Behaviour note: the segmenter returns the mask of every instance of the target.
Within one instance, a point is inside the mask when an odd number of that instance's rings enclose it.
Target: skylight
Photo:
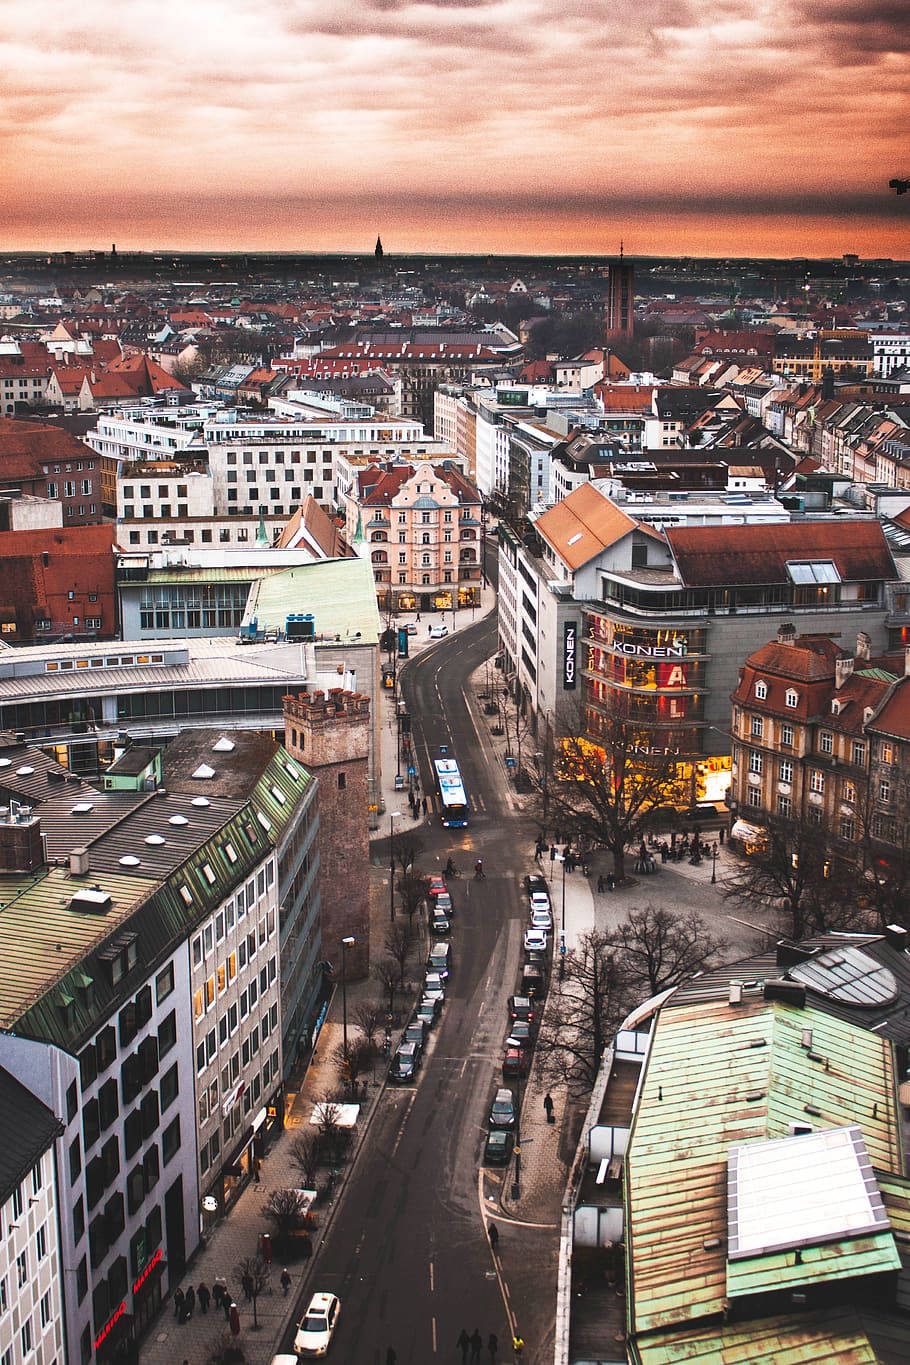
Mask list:
[[[135,867],[140,865],[140,859],[133,855],[124,855],[119,860],[119,865],[126,867]]]
[[[187,817],[180,815],[175,815],[169,818],[169,824],[173,826],[184,826],[189,823]]]
[[[787,562],[787,570],[792,582],[798,586],[821,584],[839,584],[841,580],[833,561],[827,560],[817,561]]]
[[[145,838],[144,842],[148,845],[158,846],[166,843],[164,837],[158,834],[151,834]]]
[[[226,753],[231,752],[236,748],[235,743],[223,736],[212,746],[212,751],[218,753]]]
[[[17,775],[24,776],[28,776],[33,774],[35,770],[33,766],[27,765],[22,765],[17,770]]]
[[[210,801],[203,796],[198,796],[192,799],[192,805],[201,808],[210,806]]]
[[[583,536],[584,532],[577,532],[568,539],[567,544],[569,546],[571,546],[578,542]]]
[[[192,779],[203,780],[207,780],[215,777],[215,770],[206,764],[201,764],[192,774]]]
[[[90,812],[93,808],[93,804],[88,802],[79,802],[71,810],[71,814],[85,814]]]

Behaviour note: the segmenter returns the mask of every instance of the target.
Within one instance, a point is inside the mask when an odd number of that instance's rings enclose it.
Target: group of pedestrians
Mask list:
[[[196,1289],[192,1284],[185,1290],[179,1286],[174,1293],[174,1314],[179,1324],[184,1324],[192,1317],[197,1304],[202,1314],[208,1314],[210,1302],[214,1301],[217,1307],[224,1307],[224,1300],[227,1299],[226,1318],[231,1301],[224,1281],[216,1281],[212,1290],[202,1281]]]
[[[456,1346],[460,1349],[463,1365],[467,1363],[470,1355],[470,1362],[480,1362],[483,1349],[483,1338],[476,1326],[470,1337],[464,1327],[456,1340]],[[498,1339],[495,1333],[490,1332],[487,1341],[487,1349],[491,1365],[495,1365],[498,1355]]]

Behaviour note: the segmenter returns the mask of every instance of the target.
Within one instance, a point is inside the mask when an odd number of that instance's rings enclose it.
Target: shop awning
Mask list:
[[[767,830],[742,819],[737,819],[732,826],[730,833],[731,838],[742,840],[749,843],[759,843],[765,841],[767,837]]]

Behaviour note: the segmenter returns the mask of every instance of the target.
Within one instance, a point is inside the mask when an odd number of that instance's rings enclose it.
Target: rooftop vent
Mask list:
[[[803,985],[783,979],[771,979],[764,983],[763,997],[767,1001],[777,1001],[790,1004],[798,1008],[804,1008],[806,1000],[806,989]]]
[[[740,1004],[742,1000],[742,983],[738,982],[731,982],[729,986],[728,1001],[729,1005]]]
[[[80,889],[73,894],[70,904],[72,909],[90,913],[104,913],[111,908],[112,902],[111,894],[98,887]]]
[[[78,815],[87,814],[93,810],[93,804],[88,802],[79,802],[71,810],[71,814]]]

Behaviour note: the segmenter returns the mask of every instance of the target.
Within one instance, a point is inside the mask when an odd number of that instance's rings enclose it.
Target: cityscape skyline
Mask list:
[[[120,12],[40,0],[18,15],[15,36],[4,43],[6,86],[0,156],[0,248],[7,250],[145,249],[366,251],[380,231],[388,252],[614,253],[622,237],[629,255],[906,256],[906,206],[888,190],[889,178],[907,173],[903,158],[908,43],[903,7],[891,0],[864,7],[852,0],[776,0],[764,6],[733,0],[707,17],[693,5],[647,0],[632,11],[568,0],[555,27],[547,7],[533,0],[383,1],[225,11],[206,0],[190,13],[139,2]]]

